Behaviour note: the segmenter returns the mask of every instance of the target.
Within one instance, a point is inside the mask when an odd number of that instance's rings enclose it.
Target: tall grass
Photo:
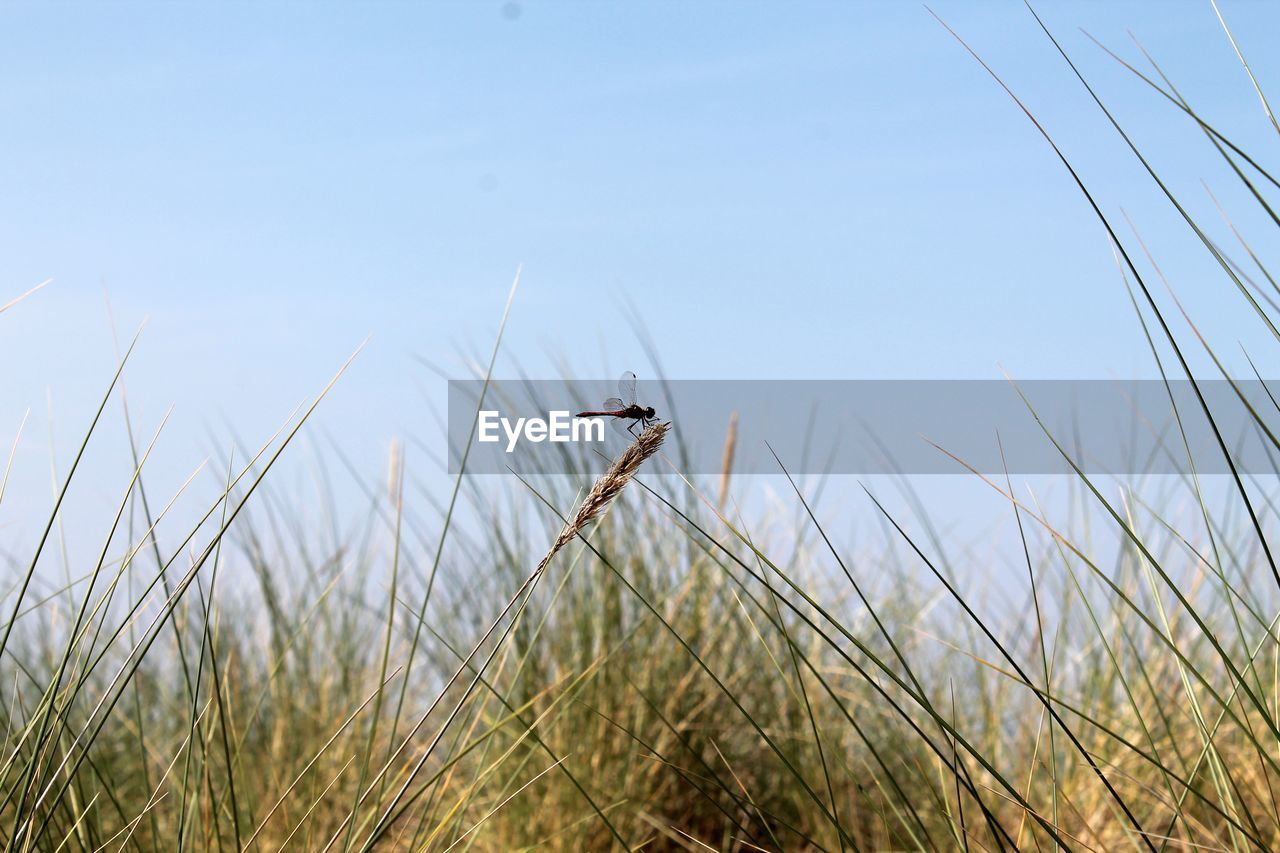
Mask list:
[[[663,429],[650,430],[593,486],[583,465],[566,455],[566,479],[512,480],[501,498],[462,475],[446,498],[423,487],[397,451],[386,484],[367,479],[333,451],[369,502],[363,524],[346,532],[303,523],[300,497],[272,490],[268,476],[333,383],[265,445],[220,459],[221,496],[191,530],[172,530],[164,501],[146,491],[150,440],[131,434],[133,474],[109,510],[98,559],[52,595],[33,591],[67,495],[119,388],[126,351],[51,508],[36,549],[10,575],[0,631],[0,839],[12,850],[479,850],[618,848],[748,850],[1276,849],[1280,842],[1280,576],[1268,533],[1276,528],[1274,488],[1232,464],[1227,493],[1205,485],[1176,434],[1165,448],[1187,472],[1173,484],[1101,481],[1085,473],[1060,437],[1045,433],[1075,470],[1076,513],[1050,509],[1011,478],[972,474],[1004,500],[1016,531],[1019,588],[920,512],[905,517],[872,489],[849,511],[882,524],[886,539],[847,552],[806,484],[789,478],[791,508],[744,518],[734,507],[754,484],[730,475],[737,430],[726,437],[725,472],[715,483],[637,473],[661,442]],[[1160,375],[1195,382],[1185,348],[1200,347],[1229,379],[1212,345],[1158,300],[1137,241],[1123,236],[1046,132],[1048,142],[1108,232]],[[1251,274],[1206,235],[1135,147],[1134,152],[1219,266],[1230,289],[1274,333],[1276,285],[1260,247],[1244,246]],[[1270,219],[1276,179],[1200,116],[1157,69],[1142,78],[1205,135]],[[1279,451],[1280,405],[1248,414]],[[1202,406],[1175,413],[1179,423],[1222,416]]]

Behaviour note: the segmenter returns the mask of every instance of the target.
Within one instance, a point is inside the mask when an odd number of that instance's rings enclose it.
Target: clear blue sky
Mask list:
[[[626,368],[652,374],[624,317],[632,304],[659,346],[666,371],[675,377],[998,377],[1153,375],[1099,225],[1029,122],[919,3],[594,3],[67,3],[0,6],[0,302],[51,276],[52,286],[0,319],[0,436],[6,448],[25,409],[34,409],[16,482],[40,487],[34,506],[47,505],[49,404],[61,467],[113,367],[104,287],[123,331],[150,317],[128,382],[144,430],[176,404],[162,472],[166,485],[201,458],[227,422],[253,442],[264,437],[369,334],[371,343],[322,415],[359,461],[376,466],[388,439],[413,432],[437,437],[426,400],[443,402],[443,382],[413,356],[464,376],[459,353],[488,351],[515,267],[525,265],[501,364],[537,375],[611,376]],[[1131,58],[1130,28],[1209,117],[1272,165],[1277,143],[1208,3],[1043,3],[1043,16],[1195,212],[1213,219],[1199,179],[1239,202],[1213,152],[1187,121],[1087,41],[1081,26]],[[1200,322],[1227,348],[1244,338],[1236,298],[1185,233],[1019,2],[936,2],[936,9],[1020,92],[1099,192],[1107,212],[1132,214]],[[1222,5],[1259,77],[1280,92],[1276,5],[1226,0]],[[102,498],[122,484],[118,477],[100,482]],[[23,497],[6,498],[6,514],[20,513]]]

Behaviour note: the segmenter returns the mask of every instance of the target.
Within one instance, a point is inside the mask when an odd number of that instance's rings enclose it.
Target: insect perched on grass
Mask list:
[[[615,423],[619,424],[630,421],[626,428],[633,436],[639,435],[634,428],[638,425],[645,429],[657,420],[654,407],[642,407],[636,403],[636,374],[628,370],[621,377],[618,384],[620,396],[607,398],[602,405],[602,410],[579,412],[575,417],[611,417],[616,419]]]

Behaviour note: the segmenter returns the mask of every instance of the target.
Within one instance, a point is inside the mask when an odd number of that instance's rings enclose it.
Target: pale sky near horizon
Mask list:
[[[498,372],[604,378],[627,368],[653,375],[626,317],[633,309],[653,337],[668,375],[684,378],[946,378],[1155,376],[1101,228],[1045,142],[1010,100],[919,3],[532,3],[0,3],[0,303],[49,277],[54,283],[0,318],[0,446],[6,451],[27,408],[33,410],[0,522],[26,524],[48,508],[50,416],[58,467],[65,468],[115,363],[104,293],[122,336],[149,318],[126,379],[140,430],[149,434],[172,403],[156,491],[175,486],[231,426],[251,444],[264,439],[368,337],[371,341],[322,411],[320,423],[375,472],[391,437],[418,434],[439,440],[429,403],[443,404],[443,380],[421,361],[467,376],[461,353],[487,354],[517,265],[524,267]],[[1277,140],[1208,2],[1136,3],[1043,3],[1040,13],[1163,175],[1224,244],[1231,240],[1199,182],[1204,178],[1264,250],[1270,235],[1196,127],[1087,40],[1081,27],[1137,63],[1131,30],[1205,116],[1265,164],[1274,164]],[[1119,224],[1121,207],[1133,218],[1198,323],[1240,365],[1238,340],[1275,376],[1267,341],[1020,3],[938,1],[934,7],[1034,110]],[[1220,5],[1260,80],[1280,92],[1276,5],[1226,0]],[[124,458],[110,429],[100,454],[116,460],[85,486],[91,499],[114,499]]]

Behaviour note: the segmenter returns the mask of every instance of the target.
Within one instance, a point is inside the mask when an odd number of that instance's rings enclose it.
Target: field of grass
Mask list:
[[[1236,471],[1207,489],[1184,454],[1184,476],[1148,492],[1078,473],[1071,510],[1058,517],[1008,477],[991,478],[1017,528],[1015,595],[983,591],[995,571],[920,511],[904,516],[871,491],[854,506],[886,534],[851,551],[813,503],[819,483],[797,480],[784,509],[747,518],[735,509],[753,483],[725,472],[725,484],[648,476],[663,430],[649,431],[598,481],[583,469],[540,483],[510,478],[503,497],[460,476],[452,493],[422,493],[393,453],[389,477],[350,472],[369,499],[361,525],[317,531],[302,497],[273,489],[270,474],[324,394],[265,446],[221,461],[226,491],[192,530],[174,530],[164,517],[170,496],[147,492],[148,438],[134,435],[133,474],[97,531],[101,558],[71,572],[74,583],[51,593],[33,578],[56,557],[60,499],[50,508],[38,547],[6,570],[0,619],[0,837],[8,850],[487,850],[550,849],[827,850],[1266,850],[1280,848],[1280,583],[1275,479]],[[1191,378],[1186,353],[1218,356],[1168,305],[1138,243],[1097,205],[1162,376]],[[1231,254],[1188,217],[1188,235],[1221,264],[1223,298],[1242,299],[1277,340],[1280,290],[1265,265],[1266,245],[1246,244]],[[1224,158],[1275,227],[1276,178],[1200,117],[1154,69],[1148,82]],[[122,416],[114,382],[79,451],[92,450],[101,421]],[[1248,414],[1280,451],[1280,405]],[[20,300],[0,309],[0,323],[22,323]],[[1202,409],[1176,412],[1182,422],[1221,415]],[[74,464],[60,482],[63,496],[78,486]]]

